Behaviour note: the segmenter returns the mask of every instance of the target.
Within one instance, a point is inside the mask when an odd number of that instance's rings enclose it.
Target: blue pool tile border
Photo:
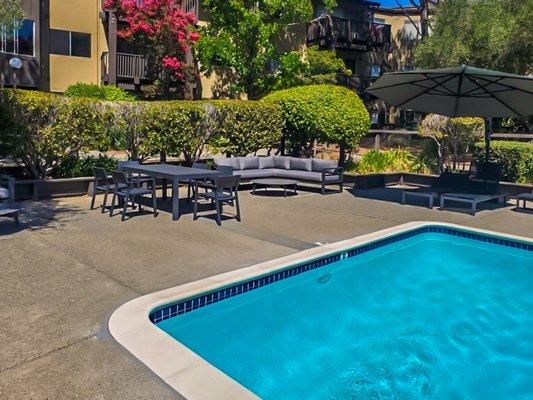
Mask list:
[[[290,268],[226,287],[219,290],[158,308],[152,311],[149,316],[150,321],[155,324],[165,320],[194,310],[241,294],[321,267],[346,258],[350,258],[387,245],[398,242],[423,233],[441,233],[495,244],[529,251],[533,251],[533,244],[487,235],[441,226],[426,226],[392,236],[364,245],[301,264]]]

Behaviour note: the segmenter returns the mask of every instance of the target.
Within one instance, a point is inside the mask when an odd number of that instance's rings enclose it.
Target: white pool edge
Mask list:
[[[193,400],[217,399],[222,400],[249,399],[259,399],[256,395],[160,329],[149,320],[149,313],[156,308],[236,283],[252,279],[282,269],[347,249],[363,245],[395,235],[428,226],[448,227],[475,233],[530,243],[530,238],[506,234],[449,223],[420,221],[408,223],[334,243],[309,249],[290,255],[210,277],[139,297],[124,304],[114,311],[107,324],[113,338],[131,353],[171,387],[186,399]]]

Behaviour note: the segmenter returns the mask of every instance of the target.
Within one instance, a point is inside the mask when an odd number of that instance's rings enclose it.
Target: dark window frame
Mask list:
[[[50,29],[50,36],[58,35],[57,39],[50,39],[50,54],[84,58],[92,58],[92,35],[89,33],[65,30],[57,29]],[[59,36],[60,35],[67,35],[66,39]],[[66,43],[58,43],[61,42],[66,40]]]
[[[20,24],[18,29],[14,29],[9,31],[0,30],[0,53],[18,55],[31,57],[35,57],[36,45],[36,21],[29,19],[25,18],[17,22]],[[23,23],[24,24],[29,22],[32,24],[31,41],[32,54],[24,53],[20,53],[20,31],[23,27]],[[9,42],[12,48],[8,48],[8,42]]]

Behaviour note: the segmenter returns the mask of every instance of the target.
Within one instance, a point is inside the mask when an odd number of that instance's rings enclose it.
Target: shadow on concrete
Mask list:
[[[12,218],[0,218],[0,236],[12,234],[26,230],[39,230],[44,228],[57,227],[63,226],[79,217],[80,213],[83,214],[87,211],[67,206],[67,204],[56,199],[37,201],[27,201],[16,205],[20,208],[20,223],[18,227]]]

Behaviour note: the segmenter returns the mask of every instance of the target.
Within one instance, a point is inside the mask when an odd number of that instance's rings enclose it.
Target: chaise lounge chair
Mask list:
[[[468,184],[468,174],[464,173],[455,173],[444,171],[437,179],[437,180],[428,187],[420,187],[409,189],[404,189],[402,193],[402,204],[405,204],[407,197],[415,197],[428,199],[428,205],[430,209],[432,209],[437,198],[444,193],[454,191],[463,190]]]
[[[440,209],[443,210],[446,201],[465,203],[470,205],[470,214],[475,215],[478,204],[485,202],[496,200],[501,204],[505,204],[507,200],[508,194],[499,192],[499,183],[502,169],[500,165],[493,163],[481,163],[476,166],[477,171],[474,177],[470,178],[466,190],[462,191],[445,193],[440,196]]]

